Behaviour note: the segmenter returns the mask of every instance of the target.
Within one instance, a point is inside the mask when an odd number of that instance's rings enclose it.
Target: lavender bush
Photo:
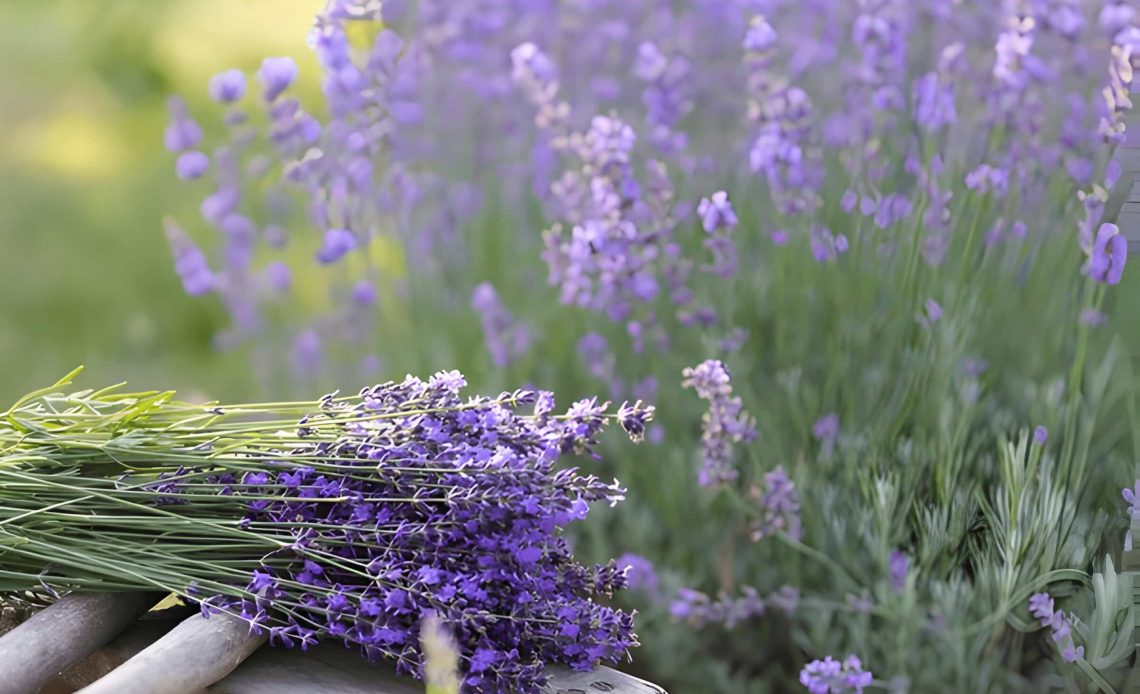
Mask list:
[[[332,0],[317,17],[310,40],[322,73],[323,100],[303,104],[295,95],[298,68],[289,58],[269,58],[250,75],[225,71],[208,88],[225,113],[203,127],[176,99],[165,145],[178,154],[175,172],[202,193],[202,221],[167,222],[179,274],[189,294],[216,296],[231,317],[218,346],[251,350],[257,380],[269,393],[457,364],[484,388],[525,380],[572,394],[600,388],[612,399],[661,403],[660,425],[626,428],[652,445],[607,460],[630,488],[631,502],[584,525],[576,548],[599,559],[628,551],[645,644],[633,663],[677,691],[1039,691],[1067,680],[1112,689],[1122,678],[1120,582],[1107,556],[1118,550],[1124,515],[1116,490],[1129,484],[1136,423],[1128,344],[1116,339],[1111,309],[1118,284],[1128,285],[1127,243],[1116,226],[1110,192],[1129,181],[1111,156],[1123,141],[1140,47],[1140,11],[1117,0],[1019,0],[967,4],[928,0],[590,0]],[[1045,615],[1044,591],[1073,611]]]

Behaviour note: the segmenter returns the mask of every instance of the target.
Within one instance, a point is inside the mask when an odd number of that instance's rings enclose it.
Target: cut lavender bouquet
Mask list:
[[[364,388],[355,396],[328,395],[317,401],[224,406],[178,402],[172,392],[120,393],[117,388],[62,394],[71,377],[20,400],[0,419],[0,591],[167,590],[199,604],[206,615],[225,613],[240,617],[276,644],[304,649],[320,640],[340,640],[372,660],[389,659],[403,672],[422,676],[421,622],[438,618],[453,632],[462,652],[465,685],[472,691],[538,691],[545,663],[559,662],[581,669],[617,660],[636,644],[631,615],[597,602],[625,585],[625,575],[614,563],[589,567],[576,562],[559,531],[587,514],[590,502],[622,500],[623,488],[554,464],[565,454],[589,453],[607,422],[614,419],[636,440],[654,411],[638,402],[611,413],[595,400],[580,400],[558,416],[551,393],[524,390],[461,400],[464,377],[455,371]]]

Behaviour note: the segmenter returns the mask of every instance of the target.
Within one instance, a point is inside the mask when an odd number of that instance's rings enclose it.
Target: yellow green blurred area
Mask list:
[[[14,0],[0,4],[0,277],[0,400],[13,400],[20,393],[43,384],[85,362],[92,383],[128,378],[138,387],[196,386],[215,396],[232,395],[247,356],[240,354],[217,355],[211,344],[222,315],[215,303],[183,296],[161,230],[161,218],[169,213],[196,225],[202,189],[189,190],[173,176],[173,157],[161,147],[168,95],[183,94],[210,133],[220,112],[208,103],[205,86],[210,74],[233,66],[251,72],[266,55],[292,55],[301,64],[301,94],[316,97],[317,66],[304,41],[320,0]]]

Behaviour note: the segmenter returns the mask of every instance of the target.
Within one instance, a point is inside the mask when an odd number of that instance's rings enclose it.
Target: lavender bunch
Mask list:
[[[304,649],[322,640],[340,640],[372,660],[391,659],[399,671],[423,677],[424,651],[419,637],[427,619],[446,626],[457,642],[466,687],[473,691],[540,691],[544,664],[560,662],[580,669],[618,660],[636,643],[631,614],[606,606],[603,600],[625,585],[625,570],[614,563],[587,567],[574,560],[560,530],[587,515],[591,502],[616,503],[625,497],[621,487],[555,464],[564,454],[589,454],[606,422],[616,417],[628,432],[642,432],[653,408],[626,405],[615,415],[594,400],[580,401],[558,416],[551,393],[520,390],[489,398],[460,399],[464,378],[457,372],[440,372],[425,382],[413,377],[362,389],[357,396],[327,395],[318,401],[226,406],[177,402],[171,392],[121,393],[114,389],[59,393],[66,380],[18,401],[0,420],[0,442],[4,447],[0,492],[0,592],[163,589],[198,603],[204,614],[226,613],[247,620],[253,632],[267,631],[271,643]]]

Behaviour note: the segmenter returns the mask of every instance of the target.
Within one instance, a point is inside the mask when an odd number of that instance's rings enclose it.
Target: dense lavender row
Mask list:
[[[548,273],[563,302],[593,309],[624,325],[634,345],[666,344],[665,306],[681,324],[724,333],[735,326],[693,295],[691,271],[698,266],[718,277],[730,276],[737,264],[731,233],[737,218],[723,190],[697,204],[676,192],[735,180],[749,172],[761,179],[772,204],[768,231],[778,246],[801,233],[821,263],[845,253],[864,222],[902,232],[919,223],[922,256],[934,266],[945,256],[957,181],[971,191],[955,210],[987,225],[985,244],[1041,232],[1042,204],[1059,168],[1064,186],[1093,206],[1120,173],[1103,169],[1109,143],[1120,141],[1120,113],[1128,107],[1129,53],[1139,39],[1132,7],[1110,3],[1093,19],[1080,3],[1011,2],[949,12],[943,2],[842,1],[820,16],[812,4],[734,0],[675,8],[656,2],[570,4],[514,2],[329,3],[310,38],[324,72],[327,120],[308,114],[289,92],[298,70],[291,58],[268,58],[257,72],[266,126],[245,107],[246,77],[234,69],[212,79],[209,95],[226,106],[227,141],[209,156],[199,150],[203,133],[180,100],[173,99],[165,146],[179,154],[177,172],[186,179],[208,176],[215,187],[202,203],[202,216],[225,240],[218,264],[213,265],[169,223],[180,273],[190,294],[219,293],[234,317],[226,342],[263,334],[266,305],[288,300],[291,270],[274,249],[300,243],[318,264],[346,266],[332,279],[328,309],[293,328],[300,341],[348,339],[364,352],[379,284],[391,285],[371,258],[383,237],[401,238],[410,268],[442,277],[464,259],[465,229],[487,195],[503,197],[512,224],[534,224],[525,199],[534,190],[557,225],[545,234]],[[1119,277],[1120,244],[1109,227],[1082,232],[1091,274],[1110,283]],[[695,211],[708,235],[704,256],[677,234]],[[380,20],[386,23],[371,45],[350,42],[347,26]],[[285,233],[291,201],[299,201],[316,233]],[[503,363],[502,340],[520,352],[530,340],[518,333],[488,336],[497,363]],[[831,230],[818,213],[839,201],[846,231]],[[725,36],[740,36],[737,49],[725,44]],[[301,359],[299,368],[318,368],[316,361]]]
[[[860,691],[873,682],[901,690],[950,681],[971,692],[1029,686],[1031,661],[1011,645],[984,651],[1001,663],[978,670],[971,635],[984,624],[993,643],[1009,644],[980,613],[1018,609],[1063,570],[1090,571],[1100,544],[1077,550],[1073,534],[1101,529],[1107,509],[1083,489],[1116,473],[1115,462],[1099,406],[1119,381],[1100,377],[1119,356],[1092,330],[1106,321],[1108,288],[1124,280],[1128,244],[1109,216],[1109,193],[1126,173],[1110,162],[1114,147],[1130,138],[1123,125],[1140,56],[1140,11],[1122,0],[1010,0],[955,4],[941,0],[419,0],[330,0],[309,37],[322,71],[324,103],[308,112],[291,93],[298,69],[288,58],[268,58],[257,71],[255,91],[237,70],[215,76],[208,93],[225,107],[225,142],[207,156],[200,127],[177,99],[167,137],[181,178],[209,180],[201,216],[218,234],[206,254],[171,221],[167,229],[186,291],[220,296],[233,320],[221,344],[252,344],[263,363],[291,363],[299,379],[334,382],[400,359],[394,316],[419,312],[481,327],[491,372],[595,380],[615,398],[669,402],[664,428],[645,431],[661,458],[631,463],[634,504],[614,523],[648,542],[629,557],[648,610],[696,626],[794,622],[803,630],[792,655],[799,681],[811,691]],[[916,655],[957,648],[957,671],[939,676],[877,634],[910,634]],[[756,592],[789,585],[809,596],[777,612]],[[1021,543],[1030,507],[1046,515],[1031,559]],[[747,672],[760,657],[695,645]],[[318,308],[299,308],[297,283],[323,294]],[[442,342],[438,322],[413,340]],[[692,393],[708,405],[700,424]],[[692,585],[718,588],[715,600]],[[1018,464],[1041,473],[1032,483]]]

